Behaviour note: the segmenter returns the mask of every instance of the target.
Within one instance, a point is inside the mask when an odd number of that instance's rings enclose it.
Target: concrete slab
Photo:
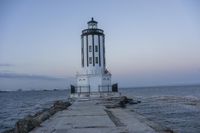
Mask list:
[[[125,125],[126,125],[126,127],[128,131],[128,132],[135,133],[155,133],[155,130],[150,127],[144,123],[142,122],[138,119],[137,119],[136,115],[138,114],[134,114],[134,116],[129,110],[125,109],[120,109],[116,108],[118,109],[109,109],[109,111],[111,111],[115,117],[117,117],[120,121],[122,123]]]
[[[77,100],[70,106],[68,110],[65,110],[57,113],[49,119],[42,123],[40,127],[36,128],[29,133],[85,133],[129,133],[127,132],[134,133],[154,133],[155,131],[147,125],[146,124],[141,122],[135,117],[128,112],[128,110],[119,108],[115,109],[106,109],[104,105],[105,104],[96,104],[101,102],[98,101],[100,100]]]

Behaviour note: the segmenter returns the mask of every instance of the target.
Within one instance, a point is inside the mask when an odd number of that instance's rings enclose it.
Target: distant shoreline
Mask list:
[[[180,85],[176,84],[178,85],[157,85],[153,86],[155,85],[149,86],[139,86],[125,87],[119,87],[119,89],[128,89],[143,88],[153,88],[157,87],[161,88],[166,87],[188,87],[186,86],[190,87],[188,86],[196,87],[200,86],[200,84],[192,84]],[[18,89],[16,90],[0,90],[0,93],[13,92],[17,92],[24,91],[22,92],[27,91],[25,92],[30,91],[69,91],[69,89],[29,89],[31,90],[27,89],[28,90],[22,89]]]
[[[69,89],[54,89],[50,90],[46,89],[36,90],[31,89],[33,90],[25,90],[19,89],[21,90],[17,89],[19,90],[0,90],[0,93],[13,92],[22,92],[35,91],[69,91]]]
[[[178,85],[157,85],[153,86],[155,85],[149,86],[141,86],[127,87],[119,87],[122,88],[126,89],[135,88],[148,88],[146,87],[151,88],[160,87],[158,88],[167,87],[183,87],[192,86],[193,87],[198,86],[196,87],[200,86],[200,84],[192,84],[180,85],[176,84]]]

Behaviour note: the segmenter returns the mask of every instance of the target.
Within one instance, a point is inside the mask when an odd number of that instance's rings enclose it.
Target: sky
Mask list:
[[[52,89],[54,88],[63,89],[68,87],[70,83],[74,82],[75,74],[81,69],[81,43],[80,36],[83,29],[87,28],[87,22],[93,17],[98,23],[98,27],[104,30],[105,35],[106,53],[106,64],[107,68],[112,74],[112,79],[113,83],[118,82],[120,87],[148,86],[167,85],[200,84],[200,0],[136,0],[43,0],[0,0],[0,90],[31,89]]]

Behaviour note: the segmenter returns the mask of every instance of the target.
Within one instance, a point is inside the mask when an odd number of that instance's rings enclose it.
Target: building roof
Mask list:
[[[96,23],[97,25],[98,22],[94,20],[93,16],[89,22],[88,20],[88,24],[92,23]]]

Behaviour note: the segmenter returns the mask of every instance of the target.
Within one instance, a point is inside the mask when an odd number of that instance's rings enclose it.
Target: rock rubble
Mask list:
[[[29,115],[24,118],[19,120],[20,121],[17,121],[14,128],[6,131],[2,133],[27,133],[36,127],[40,126],[40,124],[44,121],[48,119],[57,112],[60,111],[67,109],[71,104],[70,102],[58,101],[56,101],[53,105],[53,106],[48,109],[45,109],[39,112],[38,112],[34,115],[33,116]]]

